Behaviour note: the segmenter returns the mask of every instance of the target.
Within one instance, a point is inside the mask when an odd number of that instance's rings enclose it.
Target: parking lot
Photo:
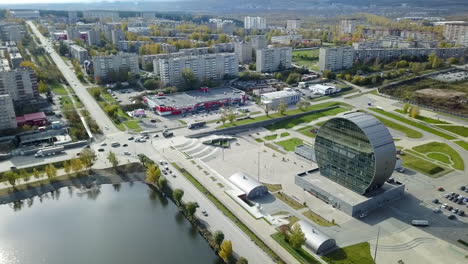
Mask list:
[[[464,71],[450,71],[450,72],[439,74],[432,77],[431,78],[439,81],[446,82],[457,82],[464,81],[468,80],[468,72]]]

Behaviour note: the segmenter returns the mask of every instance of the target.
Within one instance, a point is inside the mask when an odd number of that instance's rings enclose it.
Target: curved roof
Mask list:
[[[318,254],[321,254],[336,246],[335,240],[329,237],[325,234],[320,231],[316,228],[310,223],[303,220],[301,220],[294,224],[296,225],[300,225],[301,229],[304,234],[306,239],[305,244],[315,252]]]
[[[246,173],[240,172],[235,172],[229,179],[233,184],[241,190],[250,198],[252,191],[253,191],[257,188],[266,189],[266,187]]]
[[[387,128],[374,116],[363,112],[351,112],[353,113],[346,114],[342,116],[333,118],[324,123],[322,127],[325,127],[336,119],[341,119],[351,123],[358,127],[360,131],[362,131],[368,140],[372,148],[372,151],[374,155],[374,170],[372,178],[366,189],[366,191],[372,190],[375,186],[380,186],[384,184],[392,174],[395,167],[396,159],[396,150],[392,136]],[[320,128],[316,138],[327,135],[320,135]]]

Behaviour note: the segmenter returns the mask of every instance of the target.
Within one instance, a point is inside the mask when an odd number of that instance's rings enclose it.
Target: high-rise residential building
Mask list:
[[[111,38],[112,44],[117,45],[118,42],[121,41],[125,40],[125,35],[123,31],[119,29],[115,29],[111,31]]]
[[[81,64],[83,64],[86,59],[87,61],[89,57],[87,49],[84,48],[78,45],[70,45],[70,50],[71,56],[75,59]]]
[[[234,43],[230,42],[228,43],[218,43],[213,45],[212,48],[213,52],[216,53],[230,53],[234,52],[235,48]]]
[[[453,48],[382,48],[360,49],[354,49],[354,60],[358,60],[363,62],[378,58],[382,61],[386,61],[398,59],[402,56],[410,56],[423,58],[427,58],[429,55],[434,54],[438,57],[443,59],[447,59],[451,57],[458,58],[465,57],[468,53],[468,47],[455,47]]]
[[[354,50],[352,46],[340,46],[342,47],[320,48],[319,55],[319,71],[329,70],[334,71],[348,68],[352,67],[354,59]]]
[[[109,77],[109,74],[112,73],[118,74],[120,72],[129,72],[133,74],[139,74],[138,56],[137,54],[125,53],[121,52],[115,55],[103,56],[93,56],[92,59],[94,72],[94,76],[96,80],[104,80]]]
[[[155,12],[142,12],[141,15],[142,18],[148,20],[155,19],[156,15],[155,17]]]
[[[79,39],[81,38],[81,34],[78,28],[74,27],[68,27],[66,28],[67,40],[72,40]]]
[[[17,127],[15,111],[14,112],[14,107],[12,99],[9,94],[0,94],[0,130],[9,129],[13,129]]]
[[[220,80],[227,76],[238,76],[238,61],[236,55],[233,53],[218,53],[216,54],[208,54],[196,56],[187,56],[172,58],[166,58],[155,61],[155,68],[158,68],[160,79],[165,85],[180,85],[183,81],[183,76],[182,74],[184,69],[190,69],[200,81],[206,79]]]
[[[243,64],[247,64],[251,62],[252,60],[252,44],[249,42],[241,41],[243,42],[236,42],[234,45],[235,53],[238,59],[239,63]]]
[[[301,26],[301,20],[299,19],[288,19],[287,22],[286,28],[289,30],[296,30],[300,28]]]
[[[355,30],[357,25],[357,19],[342,19],[340,20],[339,29],[339,34],[342,35],[350,34],[354,33]]]
[[[443,34],[444,38],[448,41],[459,45],[468,46],[468,22],[455,22],[451,23],[448,23],[444,24],[444,29]]]
[[[6,22],[8,23],[0,23],[0,35],[2,40],[5,41],[21,41],[26,32],[24,25],[23,25],[16,23]]]
[[[266,18],[262,17],[256,17],[246,16],[244,19],[244,28],[247,29],[254,29],[263,30],[267,29],[266,20]]]
[[[258,35],[256,36],[250,36],[250,38],[252,45],[252,49],[255,51],[261,49],[263,49],[267,47],[268,42],[265,35]]]
[[[211,31],[219,31],[226,34],[231,35],[233,34],[235,26],[234,22],[231,20],[226,20],[215,18],[209,20],[208,24],[207,24]]]
[[[153,63],[153,70],[155,74],[155,75],[159,75],[159,60],[162,59],[175,58],[180,57],[191,56],[195,56],[207,54],[210,52],[210,48],[206,47],[202,47],[200,48],[181,49],[177,52],[170,53],[164,54],[159,54],[143,55],[142,58],[142,63],[143,67],[147,68],[148,63]]]
[[[257,50],[256,55],[256,72],[272,72],[286,69],[291,68],[292,60],[292,47],[278,47],[276,48],[268,48]]]
[[[77,11],[68,11],[68,20],[70,23],[74,23],[78,20]]]
[[[102,21],[106,21],[108,20],[112,22],[120,20],[119,19],[119,13],[116,11],[109,11],[98,10],[94,11],[83,11],[83,18],[88,19],[98,19]]]
[[[38,92],[37,79],[35,74],[33,70],[29,68],[20,68],[13,70],[0,72],[0,94],[9,94],[14,101],[25,101],[36,98],[39,94]]]
[[[93,29],[87,31],[87,41],[88,45],[93,46],[100,46],[101,44],[101,40],[99,32]]]
[[[40,12],[37,10],[16,10],[14,11],[10,10],[9,13],[10,16],[14,18],[29,19],[38,19],[40,16]]]

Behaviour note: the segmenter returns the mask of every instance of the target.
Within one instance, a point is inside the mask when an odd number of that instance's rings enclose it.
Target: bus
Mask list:
[[[429,221],[425,220],[412,220],[411,223],[414,226],[429,226]]]
[[[197,122],[189,124],[188,128],[191,129],[202,127],[206,125],[206,122],[202,121],[203,122]]]

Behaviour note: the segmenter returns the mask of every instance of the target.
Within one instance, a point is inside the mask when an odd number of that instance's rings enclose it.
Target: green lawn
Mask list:
[[[324,103],[313,105],[311,105],[307,107],[303,111],[299,109],[294,109],[287,111],[282,115],[279,113],[270,113],[269,116],[264,115],[253,118],[236,121],[233,123],[227,123],[223,125],[216,127],[216,129],[220,129],[225,128],[257,122],[276,118],[281,117],[285,115],[292,115],[304,112],[317,110],[326,108],[334,106],[340,106],[352,108],[353,107],[349,105],[344,103],[338,102],[326,102],[328,103]]]
[[[450,157],[444,154],[438,153],[430,153],[426,156],[432,159],[437,160],[444,163],[449,165],[451,164]]]
[[[125,121],[124,124],[127,128],[133,130],[137,132],[143,131],[144,130],[140,127],[139,122],[139,120],[127,120],[129,121]]]
[[[468,127],[463,126],[447,125],[439,125],[436,127],[438,127],[456,134],[461,136],[464,137],[468,137]]]
[[[331,222],[330,222],[314,212],[310,210],[303,212],[303,214],[304,216],[308,218],[308,219],[321,226],[323,226],[327,227],[336,225],[335,223]]]
[[[423,134],[417,131],[405,126],[399,124],[387,119],[381,117],[376,115],[373,115],[378,119],[387,127],[401,132],[405,134],[409,138],[413,138],[415,139],[420,138],[424,135]]]
[[[299,129],[297,131],[304,135],[309,137],[314,138],[317,136],[310,131],[316,127],[312,125],[309,125],[311,126],[307,126]]]
[[[342,248],[340,248],[322,257],[322,259],[331,264],[374,264],[374,261],[371,255],[369,242],[365,242],[363,243],[357,244]]]
[[[277,146],[271,143],[265,143],[264,145],[279,153],[284,154],[288,153],[284,151],[279,149]]]
[[[49,86],[52,92],[56,95],[64,96],[62,95],[68,95],[68,94],[63,85],[59,83],[53,83],[55,84],[50,84]]]
[[[255,138],[255,142],[256,141],[260,143],[264,142],[263,141],[263,139],[259,138]]]
[[[311,68],[315,70],[319,69],[317,64],[319,59],[319,49],[313,49],[311,50],[307,50],[293,51],[292,54],[292,59],[293,63]]]
[[[286,132],[284,132],[280,134],[280,137],[286,137],[290,135],[290,133]]]
[[[49,65],[49,63],[45,57],[41,55],[40,55],[36,56],[36,57],[38,61],[41,66],[45,66]]]
[[[282,185],[280,184],[275,184],[263,183],[263,185],[265,185],[267,187],[268,191],[272,192],[276,192],[281,190],[282,189]]]
[[[445,169],[433,163],[419,157],[406,151],[405,155],[401,155],[401,158],[403,162],[403,166],[421,173],[426,175],[430,177],[439,177],[443,175],[442,173]]]
[[[298,146],[303,144],[303,140],[298,138],[291,138],[289,139],[277,142],[275,142],[276,144],[280,146],[287,151],[294,151],[296,146]]]
[[[275,131],[275,130],[284,128],[285,129],[293,128],[295,126],[304,123],[308,123],[314,120],[321,118],[321,117],[337,115],[338,114],[346,111],[348,110],[340,107],[338,108],[327,110],[322,112],[309,114],[298,118],[287,120],[282,121],[265,127],[267,129],[271,131]]]
[[[426,144],[414,147],[412,149],[417,152],[425,154],[433,152],[438,153],[442,153],[446,155],[432,155],[435,159],[445,163],[450,163],[447,158],[447,156],[450,157],[453,163],[452,167],[458,170],[464,170],[464,164],[463,160],[459,154],[452,148],[448,145],[444,143],[436,142],[431,142]],[[438,159],[440,156],[444,156],[444,158]]]
[[[305,206],[297,201],[286,194],[282,192],[276,192],[278,193],[274,193],[274,196],[290,206],[296,210],[302,209],[306,207]]]
[[[295,249],[291,247],[282,234],[278,232],[270,236],[277,242],[302,264],[318,264],[321,263],[317,260],[305,250],[303,248],[299,249]]]
[[[263,137],[264,139],[270,141],[268,140],[273,140],[277,138],[278,135],[276,134],[272,134],[274,135],[270,135]]]
[[[183,120],[178,120],[178,122],[182,125],[187,125],[187,123]]]
[[[459,140],[460,141],[454,141],[454,143],[455,143],[463,148],[468,151],[468,142],[463,141]]]
[[[450,124],[450,123],[440,120],[420,115],[415,118],[417,119],[424,122],[432,124]],[[407,113],[404,113],[403,110],[399,109],[396,109],[395,111],[401,114],[407,115]]]
[[[417,122],[390,112],[386,112],[386,111],[375,108],[368,108],[373,111],[389,117],[399,121],[415,127],[425,131],[441,137],[450,140],[454,139],[456,138],[452,136],[432,128],[424,125]]]

